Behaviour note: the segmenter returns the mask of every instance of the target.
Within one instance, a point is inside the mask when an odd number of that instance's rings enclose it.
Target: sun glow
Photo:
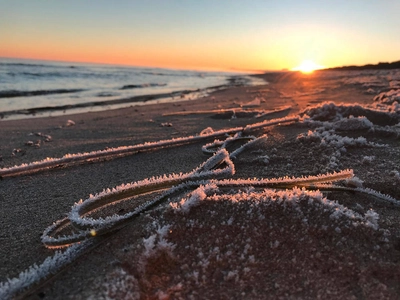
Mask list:
[[[292,71],[299,71],[303,73],[307,73],[307,74],[311,73],[316,70],[323,69],[324,67],[313,62],[314,61],[309,60],[305,60],[298,66],[292,69]]]

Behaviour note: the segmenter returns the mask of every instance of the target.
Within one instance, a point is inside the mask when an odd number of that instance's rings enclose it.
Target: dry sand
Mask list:
[[[293,209],[283,210],[282,206],[242,200],[251,198],[248,189],[239,194],[237,190],[226,193],[236,195],[238,202],[228,200],[206,201],[186,214],[175,212],[168,204],[143,215],[126,227],[110,236],[95,248],[81,256],[59,275],[24,296],[33,299],[137,299],[317,299],[400,299],[400,252],[399,207],[364,194],[344,192],[328,192],[323,195],[362,215],[371,208],[379,214],[379,231],[365,226],[349,227],[346,217],[335,223],[327,214],[306,203],[302,207],[304,215],[301,220]],[[265,120],[297,114],[307,107],[326,101],[371,104],[373,96],[360,84],[349,84],[320,75],[302,75],[262,74],[271,84],[263,86],[231,88],[194,101],[136,107],[92,113],[0,122],[0,167],[5,168],[50,157],[60,157],[67,153],[85,152],[197,134],[209,126],[215,130],[245,125]],[[74,203],[104,189],[164,174],[189,172],[208,158],[201,151],[201,142],[187,145],[146,152],[112,160],[53,170],[30,175],[3,178],[0,182],[1,222],[0,240],[1,246],[0,282],[15,277],[34,263],[39,264],[54,252],[41,245],[40,237],[46,227],[67,214]],[[285,176],[305,176],[350,168],[369,187],[400,200],[399,179],[400,146],[398,133],[363,129],[339,133],[354,138],[364,136],[368,141],[388,145],[388,147],[350,147],[338,158],[333,147],[319,147],[319,140],[298,139],[299,135],[315,129],[311,124],[297,123],[266,128],[267,137],[249,147],[235,160],[236,178],[273,178]],[[239,108],[257,97],[262,100],[258,109],[270,110],[290,106],[287,110],[256,119],[250,114],[237,114],[234,119],[231,112],[200,114],[162,115],[177,112]],[[145,254],[143,239],[155,234],[155,239],[167,241],[166,248],[156,244],[153,252]],[[167,225],[168,232],[156,234],[156,229]],[[25,145],[29,140],[41,147]],[[67,127],[67,120],[73,120],[75,124]],[[181,201],[183,194],[171,201]],[[44,140],[51,135],[51,141]]]

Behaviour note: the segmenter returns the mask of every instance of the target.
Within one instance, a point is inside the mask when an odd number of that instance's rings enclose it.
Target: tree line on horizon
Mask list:
[[[368,64],[360,66],[353,65],[349,66],[336,67],[324,69],[325,70],[338,70],[342,71],[351,70],[369,70],[388,69],[400,69],[400,61],[390,62],[381,62],[377,64]]]

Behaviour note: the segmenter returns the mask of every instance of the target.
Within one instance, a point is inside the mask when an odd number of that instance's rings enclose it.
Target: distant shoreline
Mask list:
[[[377,64],[368,64],[360,66],[354,66],[356,65],[338,67],[322,69],[321,71],[341,71],[362,70],[383,70],[400,69],[400,61],[395,61],[397,62],[390,62],[392,63],[385,62],[381,62]]]

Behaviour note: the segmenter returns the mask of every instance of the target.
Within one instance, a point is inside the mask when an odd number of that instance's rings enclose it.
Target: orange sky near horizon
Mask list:
[[[97,1],[95,5],[87,1],[72,0],[67,3],[32,0],[26,1],[2,1],[3,10],[0,14],[1,41],[0,48],[0,57],[4,57],[129,65],[186,69],[252,71],[291,69],[299,65],[302,61],[309,60],[326,67],[396,61],[400,59],[400,21],[394,12],[400,5],[388,0],[377,3],[370,1],[339,2],[334,6],[314,1],[307,1],[300,4],[295,1],[283,1],[279,4],[266,3],[262,1],[255,1],[250,4],[222,0],[217,3],[210,1],[193,2],[156,0],[145,2],[122,0],[113,5],[106,1]]]

